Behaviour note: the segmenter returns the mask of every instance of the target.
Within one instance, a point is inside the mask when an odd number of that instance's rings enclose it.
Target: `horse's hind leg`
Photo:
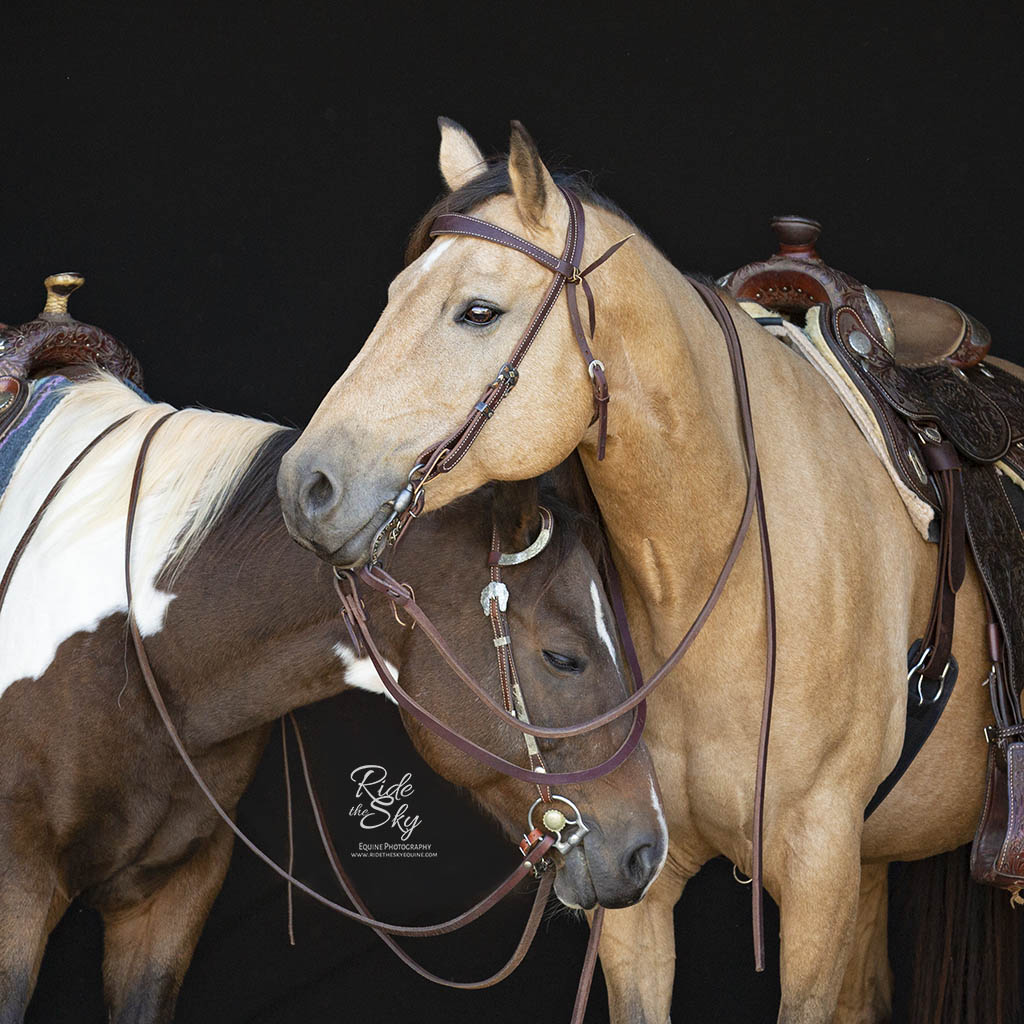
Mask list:
[[[888,864],[868,864],[861,867],[861,880],[853,947],[843,981],[834,1024],[880,1024],[891,1020],[892,974],[888,958],[887,924],[888,920]]]
[[[0,886],[0,1024],[20,1024],[34,988],[48,935],[68,906],[68,899],[57,889],[52,872],[48,869],[38,870],[40,865],[12,860],[1,865]]]
[[[172,1020],[178,992],[211,906],[222,884],[230,858],[233,837],[226,827],[218,825],[217,830],[192,857],[178,867],[157,891],[137,904],[104,911],[104,986],[111,1024],[163,1024]]]

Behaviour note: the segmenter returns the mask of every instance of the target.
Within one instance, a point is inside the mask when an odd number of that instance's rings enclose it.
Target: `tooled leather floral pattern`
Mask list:
[[[1012,689],[1019,698],[1022,681],[1019,660],[1024,650],[1024,539],[994,467],[966,465],[962,468],[967,529],[972,551],[1003,630],[1005,641],[1005,657]]]
[[[1009,808],[1006,838],[999,855],[997,867],[1001,873],[1024,881],[1024,742],[1010,743],[1007,748],[1008,784],[1008,800]]]
[[[1005,455],[1011,440],[1009,421],[1001,408],[985,391],[970,380],[961,379],[949,366],[939,365],[917,368],[900,367],[893,363],[874,375],[885,396],[899,411],[912,420],[934,423],[954,444],[963,455],[977,462],[993,462]]]
[[[77,364],[94,364],[142,387],[142,373],[137,358],[110,334],[100,328],[70,320],[66,322],[39,319],[2,331],[3,349],[0,353],[0,372],[24,378],[38,372]]]

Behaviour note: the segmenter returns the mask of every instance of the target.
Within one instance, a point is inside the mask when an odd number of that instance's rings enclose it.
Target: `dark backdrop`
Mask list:
[[[513,7],[326,4],[6,5],[1,16],[0,319],[17,323],[39,311],[45,274],[75,268],[89,277],[72,311],[111,330],[139,354],[153,396],[303,424],[374,325],[411,226],[438,192],[436,115],[465,123],[487,152],[505,148],[509,118],[522,118],[552,163],[595,170],[599,187],[629,211],[680,267],[719,273],[771,251],[770,214],[793,211],[823,220],[826,258],[871,284],[947,296],[989,324],[999,352],[1020,359],[1017,241],[1022,228],[1012,141],[1019,130],[1019,24],[993,15],[931,4],[925,21],[893,5],[875,10],[815,4],[659,5]],[[569,915],[553,915],[525,968],[503,987],[484,994],[443,993],[407,975],[372,937],[297,899],[295,949],[286,944],[284,888],[246,854],[238,854],[181,995],[180,1020],[264,1021],[518,1021],[539,1011],[553,1021],[567,1019],[586,930]],[[424,818],[421,834],[440,852],[435,862],[357,865],[377,911],[425,921],[455,910],[508,869],[513,854],[462,800],[417,763],[392,712],[361,694],[304,713],[342,847],[358,838],[346,816],[351,768],[369,758],[413,774]],[[752,973],[747,895],[716,861],[688,888],[678,912],[679,954],[675,1020],[773,1021],[778,956],[760,979]],[[51,940],[31,1021],[100,1021],[98,921],[76,905]],[[509,947],[509,928],[526,910],[521,902],[471,934],[424,951],[433,965],[463,977],[487,972]],[[273,745],[242,808],[242,821],[279,857],[285,853],[280,751]],[[328,890],[330,883],[308,838],[300,840],[299,867]],[[607,1019],[599,979],[588,1021]]]

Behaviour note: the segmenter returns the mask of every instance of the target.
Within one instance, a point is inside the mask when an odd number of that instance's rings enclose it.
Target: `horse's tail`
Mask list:
[[[894,962],[908,971],[897,969],[893,1021],[911,1024],[1024,1024],[1021,996],[1024,985],[1024,912],[1012,908],[1008,892],[973,882],[969,873],[969,845],[947,853],[920,861],[893,866],[890,875],[890,949]]]

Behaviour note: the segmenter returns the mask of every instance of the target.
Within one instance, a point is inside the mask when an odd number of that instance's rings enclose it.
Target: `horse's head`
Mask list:
[[[430,236],[430,225],[442,213],[469,213],[500,226],[556,255],[562,253],[569,221],[568,205],[525,130],[514,122],[508,159],[489,166],[468,134],[452,122],[441,123],[440,167],[450,192],[424,217],[410,244],[408,265],[390,285],[388,304],[357,357],[327,395],[301,437],[282,462],[278,485],[285,519],[294,537],[334,564],[359,564],[421,453],[456,430],[500,370],[532,321],[553,277],[550,271],[517,250],[472,237]],[[427,506],[437,508],[491,480],[531,478],[559,464],[581,441],[593,443],[597,428],[588,429],[594,410],[592,385],[571,329],[564,298],[557,299],[523,362],[519,379],[455,471],[436,478],[427,489]],[[606,207],[587,203],[583,266],[630,231],[626,220]],[[597,292],[601,338],[619,336],[613,292],[621,291],[603,266],[592,281]],[[618,275],[635,258],[626,247],[612,262]]]
[[[537,555],[501,570],[509,595],[506,616],[513,660],[531,723],[561,727],[589,719],[619,703],[627,695],[626,670],[609,605],[583,533],[588,523],[545,488],[539,501],[555,515],[551,539]],[[416,598],[469,671],[500,701],[502,691],[491,620],[482,612],[481,592],[491,579],[487,561],[491,548],[492,508],[503,552],[518,552],[535,545],[541,525],[536,482],[491,486],[415,523],[398,548],[392,570],[414,587]],[[668,838],[650,758],[642,742],[624,764],[607,775],[579,785],[551,786],[551,791],[580,809],[586,829],[579,843],[554,860],[559,868],[554,889],[564,904],[580,907],[630,905],[640,899],[660,869],[667,851]],[[531,767],[524,735],[497,717],[456,678],[420,628],[405,630],[398,643],[400,682],[410,695],[459,734],[513,763]],[[437,773],[468,790],[515,841],[530,830],[528,815],[540,792],[535,785],[508,777],[434,735],[407,714],[405,724],[420,754]],[[547,772],[577,771],[600,763],[616,752],[629,730],[629,715],[580,737],[537,741]],[[574,818],[570,805],[555,799],[537,806],[532,825],[540,825],[545,810],[552,808]],[[395,630],[389,611],[370,605],[374,625]],[[577,829],[567,825],[562,839],[570,839]]]

